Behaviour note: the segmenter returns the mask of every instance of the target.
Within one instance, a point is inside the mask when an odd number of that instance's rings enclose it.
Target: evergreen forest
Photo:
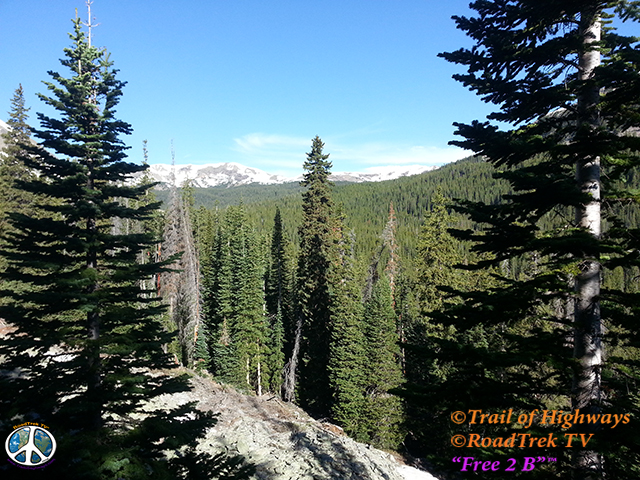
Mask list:
[[[488,120],[456,125],[456,144],[475,155],[419,175],[376,183],[332,183],[331,147],[318,136],[310,140],[300,184],[197,189],[186,183],[158,191],[147,175],[135,185],[127,179],[151,163],[144,143],[144,165],[128,163],[125,138],[133,126],[116,118],[115,109],[125,87],[105,50],[93,46],[76,17],[60,73],[53,72],[40,99],[58,113],[57,118],[37,113],[38,127],[31,125],[22,87],[15,89],[0,165],[0,318],[11,331],[0,343],[0,426],[45,419],[55,425],[59,454],[50,471],[73,478],[249,478],[253,469],[239,456],[196,452],[194,440],[217,420],[189,405],[171,412],[141,410],[142,404],[164,393],[188,389],[187,377],[175,374],[178,365],[254,396],[268,395],[298,405],[318,419],[334,423],[355,440],[421,460],[437,478],[496,477],[615,479],[640,478],[640,136],[640,48],[637,38],[619,35],[610,20],[640,21],[640,1],[477,0],[471,4],[475,17],[453,17],[474,45],[440,55],[463,71],[453,77],[495,108]]]

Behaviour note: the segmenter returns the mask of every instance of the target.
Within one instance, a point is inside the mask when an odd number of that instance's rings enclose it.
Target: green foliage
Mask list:
[[[365,358],[363,328],[363,311],[360,299],[360,289],[354,274],[352,245],[353,241],[345,231],[342,221],[338,219],[336,226],[337,241],[336,248],[332,251],[331,268],[329,274],[329,280],[331,301],[330,308],[330,335],[328,369],[329,388],[332,393],[331,416],[350,435],[358,440],[369,440],[363,424],[363,419],[365,404],[364,392],[365,378]]]
[[[157,322],[164,309],[145,282],[166,269],[166,263],[138,260],[155,245],[156,235],[147,232],[122,230],[115,225],[115,219],[136,223],[150,220],[158,204],[140,202],[150,185],[127,186],[126,179],[146,167],[125,162],[127,148],[119,137],[130,132],[130,126],[114,117],[124,83],[118,80],[105,52],[89,45],[81,29],[82,21],[74,20],[73,47],[67,49],[61,63],[71,71],[70,79],[51,71],[54,83],[46,83],[52,95],[39,97],[59,114],[59,119],[39,114],[42,129],[35,132],[43,147],[23,144],[19,159],[35,176],[17,181],[17,186],[36,198],[28,212],[13,212],[9,215],[12,225],[3,254],[9,263],[2,278],[16,283],[22,288],[2,290],[10,299],[0,312],[0,316],[16,328],[0,345],[3,368],[0,377],[0,423],[6,427],[24,421],[40,421],[48,425],[58,441],[56,460],[46,471],[55,478],[204,478],[212,475],[248,477],[248,469],[240,467],[241,458],[207,457],[195,453],[196,438],[216,422],[213,417],[185,406],[168,413],[142,407],[157,395],[188,389],[186,379],[161,372],[172,367],[170,359],[162,352],[161,345],[171,340]],[[25,472],[9,466],[2,474],[4,478]],[[166,453],[182,449],[182,455],[167,460]]]
[[[269,391],[280,394],[283,383],[283,372],[285,364],[285,355],[284,350],[285,332],[282,317],[282,312],[281,310],[270,317],[268,343],[267,347],[269,352],[266,365],[265,372],[268,376],[267,385]]]
[[[9,130],[1,136],[5,147],[0,152],[0,236],[4,236],[10,228],[7,213],[12,212],[24,212],[28,210],[30,204],[33,200],[33,196],[15,185],[16,180],[28,180],[33,174],[24,164],[21,159],[27,154],[23,145],[31,145],[31,135],[30,128],[27,122],[29,109],[25,107],[24,92],[21,84],[16,90],[11,101],[11,109],[8,122]]]
[[[493,178],[494,167],[476,158],[468,158],[420,175],[387,181],[356,184],[343,182],[334,184],[332,196],[337,205],[341,205],[344,212],[346,228],[354,231],[357,241],[354,247],[359,269],[368,262],[380,247],[379,238],[386,225],[388,210],[391,202],[394,207],[397,226],[395,236],[397,247],[396,253],[404,260],[406,273],[412,275],[417,240],[426,215],[432,208],[432,197],[438,189],[445,198],[481,201],[496,204],[509,189],[506,181]],[[221,212],[227,206],[243,202],[247,207],[247,220],[262,234],[271,234],[276,208],[280,208],[282,218],[286,219],[283,231],[292,243],[297,255],[300,242],[299,229],[303,221],[301,187],[296,183],[262,186],[252,185],[231,188],[219,187],[196,189],[194,194],[196,205],[202,205]],[[475,224],[462,216],[454,218],[455,226],[471,229]],[[159,191],[160,198],[167,198],[165,191]]]
[[[268,388],[269,376],[268,368],[269,342],[267,331],[267,320],[263,312],[264,297],[263,288],[264,268],[262,250],[259,239],[247,224],[244,206],[227,208],[223,223],[219,226],[213,250],[213,257],[209,262],[205,277],[207,328],[211,331],[212,370],[219,379],[260,394],[264,388]]]
[[[390,449],[398,449],[405,436],[402,427],[404,418],[402,400],[389,392],[397,388],[404,382],[400,363],[400,350],[397,329],[397,318],[393,305],[393,299],[388,279],[385,274],[374,286],[372,298],[364,305],[364,334],[365,374],[364,390],[366,397],[364,413],[367,436],[372,444],[379,448]]]
[[[8,121],[9,130],[0,137],[0,145],[4,145],[0,152],[0,248],[4,248],[6,244],[4,238],[12,229],[9,219],[9,213],[27,213],[35,199],[34,194],[21,189],[15,181],[25,181],[33,178],[33,172],[27,168],[22,159],[27,153],[22,145],[31,145],[31,131],[27,122],[29,109],[25,107],[24,93],[21,85],[16,90],[11,101],[10,117]],[[21,288],[19,284],[4,280],[1,284],[3,288]],[[0,255],[0,272],[4,271],[6,264],[4,256]],[[8,301],[7,297],[0,297],[0,305]]]
[[[200,322],[195,333],[196,338],[194,354],[194,368],[200,372],[207,369],[211,362],[211,358],[209,350],[210,335],[205,322]]]
[[[628,177],[639,162],[640,140],[630,132],[637,129],[638,48],[635,41],[605,30],[601,42],[596,38],[597,18],[616,8],[625,8],[626,2],[481,1],[473,3],[475,18],[454,17],[460,29],[474,39],[475,46],[441,56],[468,68],[468,72],[454,77],[500,109],[488,117],[502,124],[474,121],[471,125],[455,124],[463,140],[451,142],[476,152],[498,169],[497,178],[510,182],[511,190],[500,203],[460,201],[456,211],[466,214],[482,229],[456,229],[456,238],[472,242],[480,257],[470,262],[473,269],[492,269],[495,282],[466,288],[451,284],[448,291],[462,299],[429,314],[442,327],[443,335],[424,334],[423,341],[412,348],[438,370],[423,372],[425,380],[406,391],[418,410],[422,405],[423,446],[432,461],[445,470],[457,469],[447,459],[451,434],[472,431],[462,427],[453,432],[449,412],[473,408],[497,414],[512,407],[517,412],[548,408],[579,409],[586,412],[637,412],[638,405],[627,387],[638,382],[638,354],[632,353],[622,362],[611,356],[601,365],[600,340],[608,347],[624,342],[628,353],[635,352],[635,337],[617,333],[636,331],[638,325],[627,316],[638,300],[631,294],[599,289],[600,266],[637,267],[638,242],[631,239],[619,204],[620,192],[610,181]],[[594,443],[569,455],[566,448],[547,452],[559,462],[526,474],[542,478],[563,477],[572,471],[576,478],[630,477],[637,472],[638,457],[627,453],[637,448],[637,439],[623,429],[614,433],[577,424],[571,432],[594,433]],[[485,425],[483,436],[507,436],[513,431],[506,425]],[[494,458],[497,448],[477,449],[475,458]],[[601,235],[598,231],[600,205],[608,220]],[[542,437],[549,430],[536,427],[528,432]],[[602,64],[594,68],[596,54],[604,56]],[[621,308],[610,310],[614,297]],[[600,202],[600,181],[605,200]],[[605,174],[599,179],[600,163]],[[512,129],[500,130],[511,123]]]
[[[417,263],[419,298],[424,310],[428,312],[440,310],[444,304],[453,300],[446,298],[446,293],[441,290],[442,287],[460,288],[464,282],[465,274],[455,268],[462,263],[464,254],[461,242],[454,239],[448,231],[453,225],[452,219],[445,206],[445,199],[438,191],[432,200],[434,206],[432,211],[426,218],[419,237],[417,248],[418,259]]]
[[[303,195],[303,222],[300,228],[300,251],[298,263],[298,297],[302,326],[301,361],[299,371],[299,387],[301,404],[312,412],[325,415],[330,411],[332,402],[329,380],[328,368],[330,357],[329,345],[331,340],[331,283],[330,276],[331,262],[336,256],[336,217],[331,192],[331,183],[328,179],[331,163],[327,160],[330,155],[322,153],[324,145],[317,135],[312,142],[312,148],[304,164],[305,173],[301,184],[307,188]]]
[[[271,258],[265,276],[265,306],[270,319],[270,340],[269,347],[270,353],[269,364],[270,378],[269,385],[270,391],[279,393],[283,382],[283,372],[286,358],[290,358],[293,351],[293,343],[295,334],[294,315],[294,297],[295,267],[291,243],[284,232],[280,211],[277,207],[274,221],[274,225],[271,242]]]

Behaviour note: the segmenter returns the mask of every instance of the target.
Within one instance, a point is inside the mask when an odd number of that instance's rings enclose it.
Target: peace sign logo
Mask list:
[[[54,437],[49,431],[37,426],[27,426],[13,431],[7,438],[5,445],[5,449],[11,460],[19,466],[32,467],[44,466],[52,457],[56,449],[56,442]]]

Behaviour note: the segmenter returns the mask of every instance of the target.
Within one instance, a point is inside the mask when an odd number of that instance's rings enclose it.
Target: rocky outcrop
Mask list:
[[[416,471],[408,478],[400,474],[401,462],[393,455],[354,441],[345,435],[338,426],[316,421],[294,405],[284,403],[276,397],[267,395],[260,397],[244,395],[231,388],[220,385],[207,378],[195,376],[191,379],[193,391],[161,396],[153,402],[159,407],[170,408],[189,402],[197,402],[199,409],[218,413],[218,424],[207,432],[201,440],[198,449],[212,453],[225,452],[242,455],[256,467],[255,479],[286,480],[402,480],[409,478],[433,478],[426,473]]]

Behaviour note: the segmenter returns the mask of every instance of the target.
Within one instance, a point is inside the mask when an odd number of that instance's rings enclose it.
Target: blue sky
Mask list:
[[[454,138],[452,122],[482,119],[491,109],[450,77],[463,69],[436,57],[437,53],[469,45],[469,40],[456,29],[450,15],[468,13],[468,0],[230,0],[186,1],[94,0],[91,12],[99,26],[94,29],[93,44],[107,48],[122,80],[128,82],[118,109],[119,117],[133,125],[134,134],[126,138],[130,161],[142,160],[142,141],[147,138],[151,163],[170,163],[172,139],[177,164],[198,164],[234,161],[276,174],[299,175],[313,136],[320,135],[336,171],[364,171],[367,167],[397,164],[438,165],[464,157],[468,153],[446,144]],[[68,75],[58,60],[70,42],[68,36],[76,7],[81,18],[87,19],[85,0],[0,0],[0,118],[7,119],[11,95],[20,82],[24,86],[31,125],[37,125],[36,112],[46,111],[36,92],[45,93],[49,69]]]

